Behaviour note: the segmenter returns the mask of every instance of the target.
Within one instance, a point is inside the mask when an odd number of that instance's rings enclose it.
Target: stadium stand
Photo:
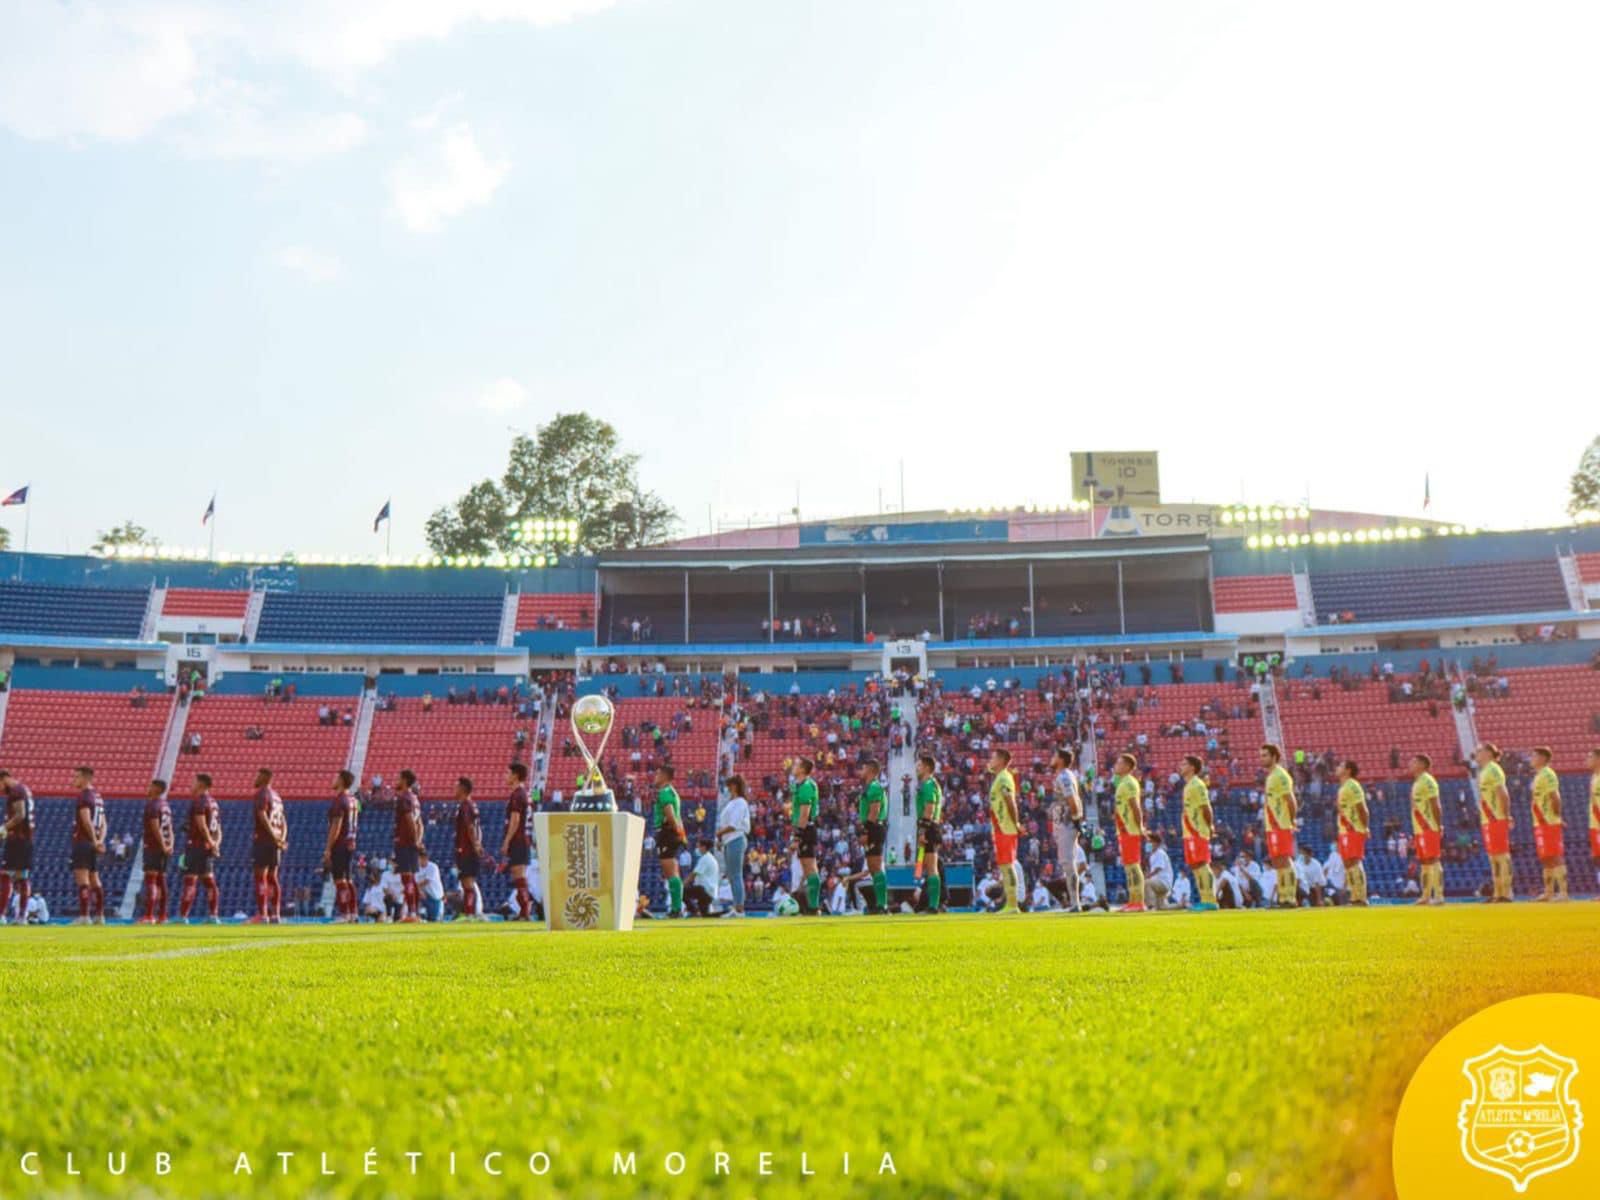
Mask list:
[[[248,591],[196,588],[168,588],[163,598],[162,615],[177,617],[204,617],[228,619],[241,619],[245,617],[251,595]]]
[[[74,767],[85,764],[96,769],[96,785],[106,798],[142,797],[160,758],[162,739],[172,701],[166,694],[143,694],[14,689],[10,697],[0,744],[0,759],[39,795],[66,794],[73,792],[71,775]]]
[[[519,595],[515,628],[517,632],[557,629],[572,630],[591,630],[594,625],[594,600],[592,595],[581,593],[540,593],[524,592]]]
[[[1312,572],[1310,579],[1319,621],[1363,622],[1504,613],[1508,614],[1559,611],[1570,607],[1558,560],[1553,556],[1544,559],[1477,563],[1452,566],[1397,566],[1374,570],[1339,572]]]
[[[1534,745],[1547,745],[1554,751],[1556,769],[1565,772],[1584,771],[1586,753],[1600,746],[1600,670],[1593,666],[1557,666],[1539,669],[1506,669],[1490,677],[1469,680],[1478,735],[1504,749],[1526,754]],[[1503,690],[1497,681],[1505,681]]]
[[[415,593],[267,592],[256,636],[257,643],[396,643],[494,645],[498,638],[504,597],[497,595]]]
[[[1576,555],[1576,559],[1581,581],[1586,584],[1593,583],[1600,583],[1600,552],[1589,552]]]
[[[1423,681],[1396,676],[1391,682],[1354,674],[1341,681],[1279,681],[1277,688],[1286,755],[1328,760],[1329,768],[1335,759],[1352,758],[1359,764],[1366,781],[1403,778],[1411,755],[1419,751],[1430,755],[1439,778],[1466,775],[1450,702],[1448,682],[1436,674]],[[1412,688],[1409,699],[1404,690],[1408,682]]]
[[[77,587],[0,581],[0,630],[59,636],[72,636],[135,639],[140,633],[150,593],[143,590]]]
[[[331,797],[336,773],[344,767],[353,730],[343,722],[346,713],[353,712],[355,702],[352,698],[297,695],[288,700],[269,697],[213,694],[191,703],[184,738],[200,735],[200,750],[178,754],[174,785],[185,790],[195,772],[209,773],[216,782],[212,793],[219,799],[243,799],[253,795],[253,778],[258,768],[267,767],[274,771],[273,786],[286,801]],[[326,706],[334,718],[332,724],[319,723],[319,711]],[[248,735],[259,730],[259,739]]]
[[[1299,607],[1292,575],[1242,575],[1238,576],[1219,576],[1213,582],[1213,596],[1216,612],[1221,613],[1233,613],[1294,610]]]
[[[537,731],[537,717],[518,715],[522,704],[492,702],[492,696],[481,703],[451,702],[443,688],[431,701],[416,697],[384,698],[375,714],[364,771],[368,781],[379,777],[389,788],[394,786],[400,770],[409,768],[418,775],[424,797],[440,798],[450,795],[458,776],[467,775],[486,796],[502,795],[509,763],[529,761]],[[520,729],[527,741],[520,746],[515,738]]]

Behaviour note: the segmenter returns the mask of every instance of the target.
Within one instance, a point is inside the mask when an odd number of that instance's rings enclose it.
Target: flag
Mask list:
[[[1431,481],[1428,473],[1425,474],[1423,508],[1425,512],[1430,508],[1431,502]]]
[[[202,517],[202,525],[204,526],[211,520],[215,513],[215,495],[213,495]]]
[[[0,507],[25,505],[28,500],[30,485],[25,485],[10,494],[0,501]]]
[[[390,519],[391,513],[391,501],[387,500],[376,516],[373,525],[373,532],[376,533],[379,529],[382,523]]]

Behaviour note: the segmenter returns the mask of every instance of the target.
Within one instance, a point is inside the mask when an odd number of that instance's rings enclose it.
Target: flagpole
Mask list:
[[[209,507],[210,513],[207,523],[210,533],[208,545],[208,559],[215,564],[215,536],[217,519],[215,511],[215,490]]]
[[[392,500],[385,505],[390,509],[390,514],[385,524],[386,540],[386,548],[385,555],[386,559],[392,558],[392,529],[393,525],[392,512]]]
[[[29,539],[31,527],[31,485],[30,483],[27,501],[24,505],[25,513],[24,538],[23,545],[23,553],[28,553]]]

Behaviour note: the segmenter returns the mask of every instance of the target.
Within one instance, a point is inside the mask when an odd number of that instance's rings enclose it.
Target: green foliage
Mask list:
[[[575,518],[580,521],[579,540],[574,549],[580,552],[639,547],[662,541],[676,527],[677,515],[660,497],[641,488],[637,477],[638,455],[622,452],[617,432],[610,424],[583,413],[557,415],[532,436],[518,435],[513,439],[506,469],[500,481],[485,479],[472,486],[455,505],[437,510],[426,523],[426,536],[433,553],[444,555],[483,554],[520,548],[512,536],[512,524],[528,517]]]
[[[129,519],[107,530],[100,530],[97,541],[90,547],[94,553],[102,554],[113,548],[124,545],[159,545],[159,539],[152,537],[145,527]]]
[[[1490,1002],[1533,991],[1595,992],[1600,931],[1588,904],[1119,917],[921,917],[649,923],[628,935],[551,934],[522,926],[0,929],[7,1012],[0,1034],[8,1098],[0,1112],[9,1194],[421,1196],[1016,1196],[1329,1198],[1388,1194],[1388,1127],[1410,1073],[1440,1034]],[[39,1150],[46,1175],[34,1181],[16,1174],[20,1148]],[[613,1178],[613,1152],[637,1152],[638,1176]],[[156,1180],[149,1165],[158,1148],[174,1153],[173,1174]],[[551,1154],[550,1176],[533,1179],[526,1161],[538,1149]],[[128,1176],[106,1174],[106,1149],[128,1152]],[[504,1150],[502,1179],[482,1174],[483,1153]],[[687,1171],[674,1178],[661,1165],[673,1149],[687,1155]],[[717,1149],[731,1154],[732,1176],[712,1174]],[[362,1154],[376,1148],[380,1176],[363,1177]],[[897,1176],[875,1175],[883,1149],[893,1153]],[[254,1176],[232,1175],[238,1152],[250,1154]],[[65,1151],[75,1151],[82,1178],[64,1175]],[[773,1152],[773,1175],[757,1175],[760,1151]],[[442,1174],[449,1150],[460,1155],[457,1179]],[[286,1177],[272,1155],[295,1152]],[[802,1148],[817,1176],[799,1177]],[[403,1154],[423,1153],[414,1179]],[[337,1175],[318,1175],[323,1150]],[[851,1177],[836,1173],[849,1149]]]
[[[1569,490],[1568,514],[1575,517],[1584,514],[1600,513],[1600,437],[1596,437],[1588,446],[1582,456],[1577,470],[1570,479]]]
[[[8,530],[4,527],[0,527],[0,550],[5,550],[9,548],[10,542],[10,535]]]

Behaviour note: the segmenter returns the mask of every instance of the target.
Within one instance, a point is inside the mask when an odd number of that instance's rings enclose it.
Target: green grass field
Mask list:
[[[0,1196],[58,1193],[193,1195],[849,1195],[1351,1196],[1387,1189],[1388,1127],[1409,1074],[1436,1036],[1489,1002],[1534,990],[1596,992],[1600,976],[1600,904],[1118,917],[908,918],[648,924],[630,935],[554,935],[516,927],[1,929]],[[636,1153],[637,1175],[613,1175],[615,1153]],[[108,1174],[107,1152],[127,1152],[127,1175]],[[37,1150],[39,1178],[22,1174],[21,1155]],[[171,1174],[156,1175],[156,1151],[172,1154]],[[535,1151],[550,1156],[546,1176],[529,1169]],[[487,1175],[481,1160],[494,1150],[503,1176]],[[254,1175],[234,1174],[238,1153],[249,1154]],[[898,1173],[877,1174],[885,1150]],[[276,1152],[296,1152],[285,1175]],[[82,1175],[65,1174],[68,1149]],[[802,1149],[816,1177],[800,1175]],[[362,1174],[371,1148],[378,1174]]]

